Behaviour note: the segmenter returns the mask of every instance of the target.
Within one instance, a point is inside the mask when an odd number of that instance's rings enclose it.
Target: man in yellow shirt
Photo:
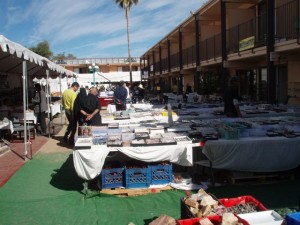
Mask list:
[[[74,103],[77,96],[77,93],[76,93],[79,88],[79,84],[77,82],[73,82],[75,83],[72,83],[71,87],[63,92],[62,99],[62,104],[65,110],[65,113],[68,120],[69,124],[66,131],[64,136],[64,140],[70,144],[70,145],[74,145],[74,137],[76,132],[75,119],[74,121],[73,111]],[[69,133],[70,135],[70,136],[68,140]]]

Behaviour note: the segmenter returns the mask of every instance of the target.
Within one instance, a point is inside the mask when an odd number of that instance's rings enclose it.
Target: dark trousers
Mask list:
[[[41,132],[44,133],[48,132],[47,131],[46,120],[46,116],[45,112],[39,112],[37,115],[37,120],[40,124],[41,128]]]
[[[116,104],[116,111],[122,111],[126,110],[126,104]]]
[[[74,116],[73,116],[71,111],[69,110],[65,110],[65,113],[69,123],[66,131],[64,137],[67,138],[68,138],[69,135],[69,142],[74,142],[74,137],[76,132],[77,126],[77,121],[75,121]]]

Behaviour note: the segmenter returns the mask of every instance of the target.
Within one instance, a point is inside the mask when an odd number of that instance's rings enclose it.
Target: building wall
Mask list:
[[[248,9],[227,9],[227,15],[226,13],[227,19],[227,27],[230,28],[238,25],[250,20],[251,19],[255,17],[256,11],[255,6],[254,8]]]
[[[183,84],[184,90],[185,92],[186,86],[187,82],[188,83],[191,85],[193,92],[194,90],[194,74],[186,74],[188,75],[184,75]]]
[[[202,25],[200,29],[200,32],[201,40],[204,40],[213,36],[221,33],[221,27],[218,25],[212,25],[214,26],[210,25],[211,26],[207,25]]]
[[[294,1],[292,0],[276,0],[276,7],[278,7],[289,2]]]
[[[195,36],[192,34],[187,35],[189,36],[183,36],[183,40],[182,45],[183,45],[183,49],[188,48],[194,45],[195,45]]]

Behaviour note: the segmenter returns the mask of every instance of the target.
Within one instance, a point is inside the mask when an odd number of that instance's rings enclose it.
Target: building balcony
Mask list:
[[[299,39],[300,18],[299,15],[299,5],[300,0],[293,0],[281,6],[280,6],[275,9],[276,21],[275,31],[276,39],[277,42],[285,41],[293,39]]]
[[[171,63],[171,69],[172,71],[177,70],[181,69],[180,68],[180,57],[179,52],[176,53],[171,55],[170,59]]]
[[[194,45],[190,47],[182,50],[182,55],[183,67],[188,67],[195,66],[196,64],[196,46]]]
[[[162,72],[165,73],[163,72],[168,72],[169,68],[168,58],[164,58],[163,60],[162,58]]]
[[[221,34],[217,34],[219,35],[215,35],[207,39],[200,42],[200,61],[207,61],[211,59],[215,59],[219,57],[221,57],[221,48],[222,50],[221,43]]]
[[[114,64],[118,65],[123,64],[121,65],[128,64],[129,64],[129,60],[128,57],[124,57],[120,58],[88,58],[69,60],[60,60],[55,63],[67,65],[85,65],[94,63],[100,65],[107,65]],[[140,58],[136,57],[132,57],[131,60],[132,64],[139,64],[140,62]]]

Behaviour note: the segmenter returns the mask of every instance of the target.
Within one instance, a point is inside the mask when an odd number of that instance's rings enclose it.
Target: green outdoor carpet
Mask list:
[[[168,191],[161,193],[135,197],[120,197],[105,195],[99,195],[85,199],[81,192],[83,188],[81,180],[77,177],[73,164],[72,155],[64,153],[58,153],[46,154],[40,153],[31,161],[25,164],[9,181],[5,186],[0,189],[0,225],[14,225],[12,224],[25,225],[67,224],[74,225],[105,225],[109,224],[118,225],[127,225],[130,221],[136,225],[147,224],[161,214],[166,214],[177,219],[180,217],[180,198],[186,194],[181,191]],[[300,189],[300,181],[294,181],[292,182],[282,183],[267,185],[243,186],[232,186],[211,188],[207,191],[214,194],[218,197],[227,197],[250,194],[262,201],[268,208],[296,207],[298,203],[298,196]]]

